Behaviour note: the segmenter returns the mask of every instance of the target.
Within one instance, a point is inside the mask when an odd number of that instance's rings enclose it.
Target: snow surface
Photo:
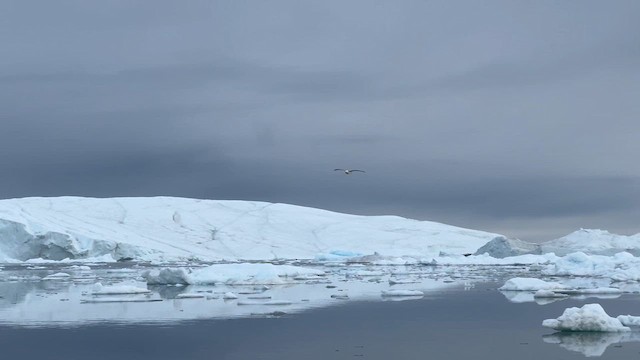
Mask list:
[[[611,317],[604,310],[600,304],[585,304],[582,308],[574,307],[566,309],[561,316],[556,319],[547,319],[543,321],[542,325],[556,330],[565,331],[584,331],[607,332],[615,332],[630,331],[629,327],[623,325],[619,319]]]
[[[419,221],[393,216],[357,216],[285,204],[245,201],[222,201],[164,197],[136,198],[107,198],[57,197],[53,198],[28,198],[0,200],[0,261],[39,259],[48,260],[79,259],[102,257],[106,260],[130,259],[154,261],[187,260],[239,260],[310,259],[322,254],[333,256],[380,253],[389,256],[435,257],[442,252],[449,254],[471,253],[499,235],[426,221]]]

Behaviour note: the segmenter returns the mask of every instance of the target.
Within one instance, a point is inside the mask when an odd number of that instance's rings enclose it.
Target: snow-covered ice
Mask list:
[[[400,297],[401,296],[423,296],[424,294],[425,293],[419,290],[402,289],[398,289],[396,290],[383,290],[381,293],[382,296],[389,297],[396,296]]]
[[[604,277],[612,279],[616,281],[640,281],[640,259],[627,252],[621,252],[612,256],[594,255],[588,255],[582,252],[575,252],[559,258],[554,263],[547,266],[543,271],[544,275],[565,276],[579,276]]]
[[[282,284],[299,280],[317,279],[325,275],[325,271],[288,265],[258,264],[242,263],[240,264],[217,264],[189,271],[183,268],[167,268],[152,270],[145,272],[143,276],[149,284],[216,284],[239,285],[278,284]]]
[[[53,198],[29,198],[0,200],[0,261],[40,259],[46,260],[80,259],[168,261],[184,260],[189,261],[303,259],[325,258],[331,259],[378,253],[387,256],[433,257],[443,251],[450,254],[472,253],[487,242],[500,235],[425,221],[420,221],[393,216],[359,216],[285,204],[245,201],[225,201],[162,197],[136,198],[109,198],[57,197]]]
[[[223,294],[223,299],[231,300],[232,299],[238,299],[238,295],[232,292],[227,292]]]
[[[596,303],[592,304],[587,304],[580,308],[574,307],[566,309],[561,316],[556,319],[547,319],[543,321],[542,325],[556,330],[565,331],[584,331],[607,332],[613,332],[630,331],[629,327],[623,325],[619,319],[611,317],[604,310],[601,305]]]
[[[499,288],[499,290],[508,291],[526,291],[549,290],[562,289],[563,287],[560,283],[552,282],[548,282],[535,278],[512,278],[505,282],[503,286]]]
[[[621,315],[616,318],[624,325],[627,326],[640,326],[640,316],[625,315]]]
[[[71,276],[70,274],[62,272],[57,272],[59,273],[50,274],[43,278],[43,280],[65,280],[70,278]]]
[[[627,252],[640,257],[640,234],[629,236],[620,235],[609,233],[608,231],[596,229],[581,229],[572,233],[560,238],[538,244],[536,243],[530,243],[516,239],[508,239],[504,237],[498,237],[489,242],[478,250],[476,254],[487,254],[496,258],[500,258],[517,255],[554,253],[559,256],[564,256],[576,252],[582,252],[589,255],[599,255],[610,256],[620,252]]]
[[[125,284],[112,285],[108,286],[104,286],[100,283],[96,283],[93,287],[92,292],[93,295],[112,295],[135,294],[145,294],[150,293],[150,290],[135,285]]]

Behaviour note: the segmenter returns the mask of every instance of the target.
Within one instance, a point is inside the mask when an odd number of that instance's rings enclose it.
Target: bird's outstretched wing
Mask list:
[[[350,172],[361,172],[366,173],[366,171],[357,169],[352,169],[354,170],[350,170]]]
[[[338,168],[334,169],[334,171],[345,171],[345,169],[341,169]]]

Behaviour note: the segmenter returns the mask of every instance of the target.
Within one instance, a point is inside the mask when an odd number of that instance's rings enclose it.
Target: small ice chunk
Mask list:
[[[151,292],[151,291],[145,288],[141,288],[134,285],[124,285],[126,284],[108,286],[104,286],[100,283],[94,284],[92,294],[95,295],[112,295],[135,294],[147,294]]]
[[[499,290],[508,291],[527,291],[548,290],[552,290],[561,289],[564,287],[560,284],[555,282],[547,282],[539,279],[533,278],[524,278],[516,277],[518,278],[513,278],[507,281]]]
[[[264,302],[256,301],[249,301],[243,300],[245,301],[238,301],[237,305],[261,305],[278,306],[291,305],[292,303],[291,301],[283,300],[272,300]]]
[[[631,329],[623,325],[619,319],[610,317],[599,304],[587,304],[580,308],[574,307],[565,309],[562,315],[556,319],[547,319],[543,321],[542,325],[556,330],[565,331],[584,331],[607,332],[613,332],[628,331]]]
[[[183,268],[161,268],[163,269],[146,271],[141,275],[146,280],[149,285],[179,284],[186,284],[188,283],[186,279],[188,272]]]
[[[400,279],[395,279],[391,278],[387,281],[390,285],[401,284],[406,284],[417,283],[420,282],[415,279],[408,278]]]
[[[193,299],[204,298],[205,296],[205,294],[197,293],[183,293],[176,295],[175,299]]]
[[[238,295],[232,292],[226,292],[225,294],[224,292],[223,299],[231,300],[229,299],[238,299]]]
[[[398,289],[396,290],[383,290],[382,292],[382,296],[386,297],[397,296],[422,296],[425,294],[421,291],[417,290]]]
[[[164,300],[156,298],[124,298],[110,297],[108,298],[97,298],[85,299],[81,299],[80,303],[108,303],[129,302],[160,302]]]
[[[52,274],[45,277],[41,280],[58,280],[67,279],[71,277],[71,275],[67,273],[61,272],[57,272],[59,273]]]
[[[349,275],[360,276],[367,277],[371,276],[373,277],[378,276],[382,276],[386,274],[382,271],[372,270],[359,270],[348,274]]]

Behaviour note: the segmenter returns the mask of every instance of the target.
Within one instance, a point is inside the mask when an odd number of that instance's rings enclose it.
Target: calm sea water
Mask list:
[[[596,302],[601,304],[610,315],[640,314],[640,298],[636,295],[626,295],[616,299],[566,300],[544,305],[533,303],[511,303],[496,289],[500,284],[488,283],[469,289],[456,288],[429,295],[422,299],[406,301],[344,302],[339,305],[275,318],[248,318],[200,320],[148,325],[95,324],[68,328],[54,327],[31,328],[0,325],[0,352],[5,359],[120,359],[280,359],[493,359],[584,359],[586,355],[595,356],[602,352],[601,359],[636,359],[640,357],[640,343],[628,338],[620,338],[610,334],[591,334],[553,335],[554,331],[541,326],[542,319],[558,317],[565,308]]]

